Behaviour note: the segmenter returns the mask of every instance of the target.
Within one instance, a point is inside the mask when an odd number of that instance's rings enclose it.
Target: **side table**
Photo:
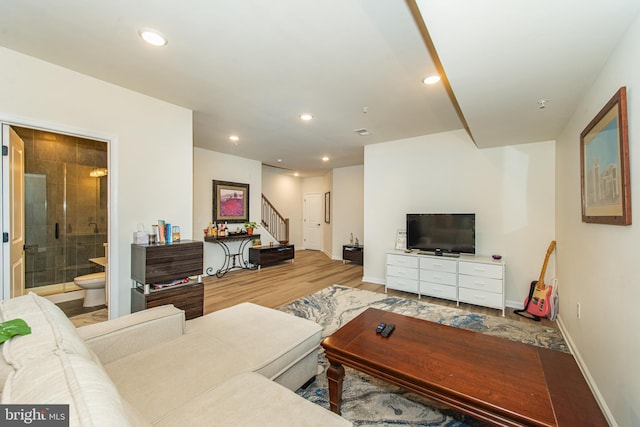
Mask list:
[[[343,265],[346,261],[350,261],[356,264],[363,265],[363,257],[364,245],[343,245],[343,251],[342,255],[343,261]]]

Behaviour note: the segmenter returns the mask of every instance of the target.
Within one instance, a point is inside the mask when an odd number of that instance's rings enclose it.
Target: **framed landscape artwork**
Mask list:
[[[213,222],[243,223],[249,221],[249,184],[236,183],[223,181],[213,180]]]
[[[581,179],[582,205],[582,222],[620,225],[631,225],[631,208],[628,133],[626,98],[626,88],[622,86],[589,124],[580,135]]]

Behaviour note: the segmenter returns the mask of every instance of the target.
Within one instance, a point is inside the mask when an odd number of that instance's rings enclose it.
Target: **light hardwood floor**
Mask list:
[[[384,293],[384,286],[374,283],[362,282],[363,267],[358,265],[330,259],[322,251],[300,250],[295,253],[295,262],[288,261],[256,270],[245,270],[229,272],[221,279],[211,276],[204,276],[204,314],[247,301],[269,307],[276,308],[327,287],[336,284],[377,292]],[[487,315],[500,316],[502,311],[461,303],[459,308]],[[456,307],[456,302],[422,296],[421,301],[447,306]],[[514,314],[512,308],[507,308],[506,317],[514,320],[528,322],[534,322]],[[418,299],[415,294],[389,290],[389,294],[412,299]],[[556,323],[544,318],[540,323],[546,326],[556,327]]]

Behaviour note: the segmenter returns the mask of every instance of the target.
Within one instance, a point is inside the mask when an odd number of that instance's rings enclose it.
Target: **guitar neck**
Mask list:
[[[556,243],[554,239],[550,244],[546,253],[545,259],[543,265],[538,282],[537,287],[540,288],[544,286],[544,279],[546,272],[548,261],[551,254],[555,248]]]

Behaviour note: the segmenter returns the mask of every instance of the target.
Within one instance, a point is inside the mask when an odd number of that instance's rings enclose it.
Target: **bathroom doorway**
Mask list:
[[[12,125],[11,127],[24,142],[24,294],[31,291],[41,295],[51,296],[81,290],[72,282],[75,277],[105,270],[108,221],[108,148],[107,142]]]

